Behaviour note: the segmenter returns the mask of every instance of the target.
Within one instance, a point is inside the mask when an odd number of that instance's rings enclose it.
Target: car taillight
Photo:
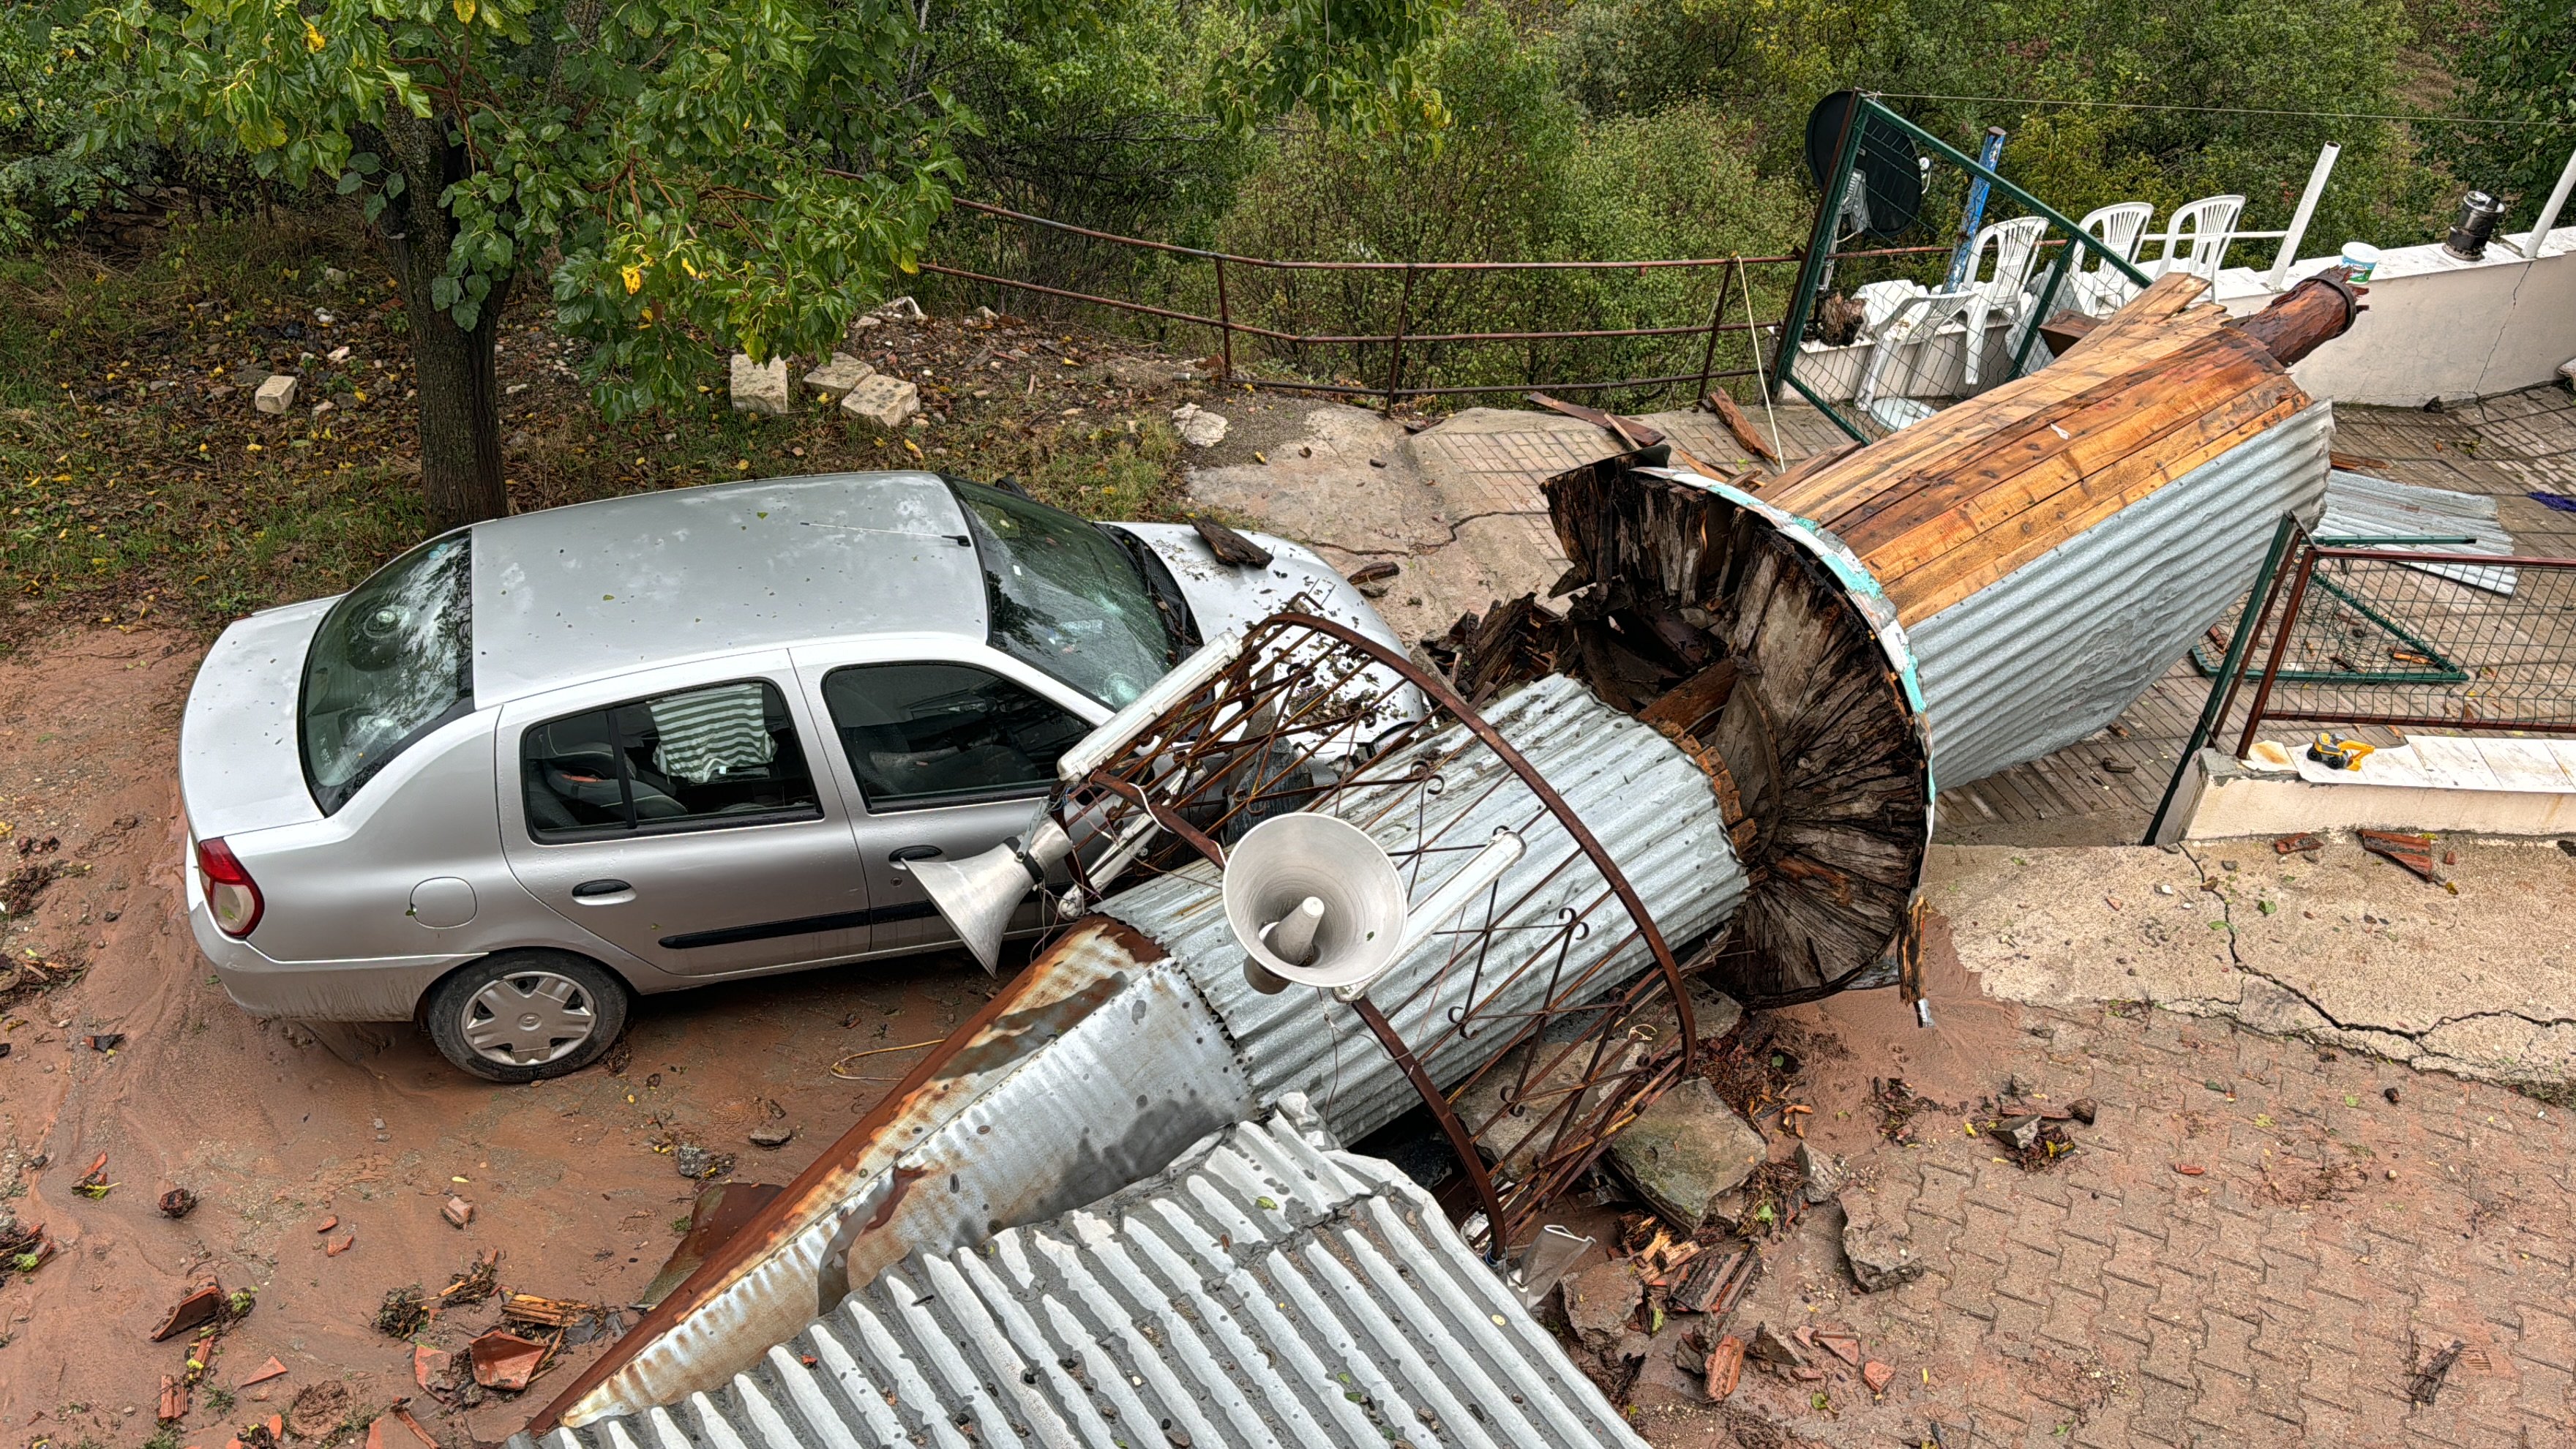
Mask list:
[[[203,889],[215,923],[225,934],[235,937],[247,936],[258,924],[265,905],[255,882],[221,837],[200,841],[196,851]]]

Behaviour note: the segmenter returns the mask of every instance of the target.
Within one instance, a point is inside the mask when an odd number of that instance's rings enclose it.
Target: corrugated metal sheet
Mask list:
[[[1552,784],[1616,862],[1677,955],[1726,922],[1746,885],[1708,778],[1673,744],[1563,676],[1548,676],[1487,707],[1485,718]],[[1200,866],[1135,888],[1103,902],[1101,909],[1165,946],[1202,992],[1234,1042],[1255,1101],[1301,1091],[1318,1103],[1335,1133],[1356,1140],[1416,1105],[1415,1092],[1349,1009],[1307,988],[1262,996],[1245,981],[1242,952],[1226,924],[1213,870]],[[1508,772],[1499,760],[1452,728],[1414,747],[1427,757],[1443,758],[1444,789],[1428,801],[1424,834],[1453,821],[1447,840],[1481,842],[1494,825],[1523,826],[1537,803],[1515,780],[1487,792],[1488,777]],[[1398,964],[1371,994],[1418,1053],[1435,1079],[1446,1086],[1462,1078],[1484,1059],[1478,1045],[1447,1036],[1445,1014],[1468,985],[1463,971],[1400,1011],[1396,1007],[1436,976],[1452,948],[1437,937]],[[1603,992],[1652,965],[1652,954],[1632,933],[1616,901],[1594,910],[1591,935],[1573,944],[1565,970],[1571,980],[1593,960],[1609,960],[1594,984]],[[1601,877],[1579,861],[1504,921],[1496,939],[1535,938],[1565,905],[1581,910],[1601,888]],[[1414,791],[1389,791],[1350,799],[1342,811],[1394,853],[1415,837]],[[1511,900],[1579,852],[1571,837],[1551,825],[1526,835],[1527,854],[1502,881],[1501,900]],[[1544,994],[1547,979],[1533,973],[1494,1010],[1526,1009]],[[1426,871],[1415,898],[1427,895],[1443,875]],[[1372,804],[1391,805],[1376,819],[1365,818]]]
[[[1154,1178],[1046,1224],[1007,1230],[978,1245],[916,1253],[714,1390],[546,1436],[543,1449],[967,1449],[1003,1445],[1236,1449],[1383,1449],[1392,1444],[1488,1449],[1644,1449],[1641,1440],[1449,1227],[1433,1200],[1388,1163],[1338,1149],[1300,1098],[1289,1098],[1270,1119],[1227,1127]],[[524,1434],[510,1449],[538,1449]]]
[[[2332,430],[2331,405],[2320,402],[2130,505],[2004,578],[1914,626],[1908,633],[1920,668],[1931,733],[1933,773],[1943,788],[1955,787],[2072,744],[2112,721],[2232,605],[2257,569],[2281,513],[2315,519],[2324,495]]]
[[[2363,538],[2374,540],[2410,537],[2467,538],[2470,542],[2415,545],[2374,543],[2370,546],[2416,551],[2510,556],[2515,546],[2499,519],[2497,500],[2488,496],[2395,482],[2336,468],[2327,481],[2323,514],[2314,531],[2320,540]],[[2519,579],[2515,569],[2456,564],[2414,564],[2405,566],[2502,595],[2512,595]]]
[[[747,1234],[715,1256],[739,1264],[722,1281],[684,1287],[638,1330],[631,1357],[565,1412],[569,1422],[682,1396],[716,1384],[883,1268],[919,1248],[944,1249],[1099,1198],[1157,1169],[1208,1132],[1257,1110],[1224,1034],[1195,988],[1151,946],[1111,922],[1077,926],[1050,955],[1048,968],[1014,979],[996,1015],[940,1062],[926,1084],[880,1110],[824,1154]]]

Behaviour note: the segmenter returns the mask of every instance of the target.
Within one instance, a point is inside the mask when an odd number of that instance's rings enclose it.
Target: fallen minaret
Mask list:
[[[714,1392],[915,1255],[953,1255],[1116,1194],[1207,1137],[1301,1093],[1336,1140],[1352,1141],[1418,1108],[1439,1122],[1477,1191],[1459,1237],[1489,1262],[1508,1267],[1551,1195],[1578,1180],[1615,1132],[1693,1067],[1689,977],[1706,975],[1759,1004],[1908,979],[1934,789],[2039,754],[2108,720],[2226,606],[2279,512],[2312,510],[2323,486],[2328,414],[2290,383],[2283,366],[2350,323],[2350,289],[2311,283],[2259,317],[2224,325],[2185,279],[2167,279],[2052,365],[1876,444],[1815,460],[1753,491],[1633,455],[1554,479],[1549,493],[1575,601],[1561,618],[1528,600],[1491,611],[1448,686],[1345,629],[1290,613],[1216,642],[1066,756],[1045,816],[1077,849],[1046,888],[1071,926],[537,1418],[536,1431],[621,1419]],[[1265,976],[1229,906],[1228,855],[1266,824],[1313,813],[1354,827],[1396,872],[1385,966],[1345,996]],[[1043,826],[999,860],[1000,910],[1027,893]]]

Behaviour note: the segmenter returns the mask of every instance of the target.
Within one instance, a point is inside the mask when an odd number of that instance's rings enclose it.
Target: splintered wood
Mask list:
[[[1922,423],[1768,486],[1764,500],[1827,527],[1861,557],[1909,625],[1928,618],[2311,404],[2264,344],[2232,325],[2215,305],[2194,305],[2205,284],[2178,273],[2163,279],[2045,368],[1943,410]]]

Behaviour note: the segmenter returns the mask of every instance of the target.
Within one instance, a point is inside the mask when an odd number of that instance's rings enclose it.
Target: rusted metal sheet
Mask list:
[[[2333,421],[2329,404],[2317,403],[2139,500],[1978,592],[1910,628],[1933,738],[1933,770],[1943,788],[1964,785],[2081,740],[2114,720],[2230,609],[2256,571],[2275,522],[2286,512],[2313,523],[2324,501]]]
[[[715,1386],[883,1267],[914,1250],[977,1241],[999,1228],[1036,1221],[1116,1190],[1254,1105],[1220,1027],[1196,992],[1154,944],[1110,920],[1080,923],[918,1067],[879,1105],[538,1417],[540,1427],[668,1401]]]
[[[1264,1120],[1235,1124],[1197,1144],[1166,1170],[1107,1199],[1038,1225],[1007,1229],[975,1243],[917,1251],[711,1388],[546,1436],[542,1449],[681,1449],[689,1443],[737,1449],[894,1449],[898,1446],[1189,1444],[1257,1449],[1379,1449],[1393,1441],[1477,1449],[1644,1449],[1642,1442],[1553,1340],[1455,1234],[1432,1199],[1387,1162],[1341,1150],[1299,1097]],[[510,1449],[539,1449],[525,1434]]]

